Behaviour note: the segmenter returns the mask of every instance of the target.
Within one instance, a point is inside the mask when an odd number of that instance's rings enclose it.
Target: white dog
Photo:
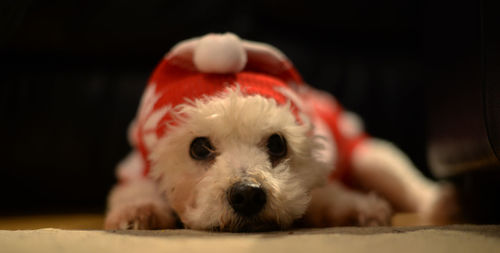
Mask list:
[[[118,167],[119,184],[111,191],[105,225],[106,229],[144,229],[175,228],[181,224],[186,228],[223,231],[257,231],[288,228],[295,224],[317,227],[344,225],[389,225],[393,209],[418,213],[426,217],[435,217],[451,208],[442,205],[450,199],[447,189],[424,178],[414,167],[407,157],[390,143],[364,135],[360,120],[353,114],[342,110],[341,106],[329,95],[313,89],[305,84],[287,58],[278,50],[265,44],[241,40],[233,34],[211,34],[179,43],[165,57],[154,72],[143,96],[137,116],[130,128],[130,141],[135,149]]]

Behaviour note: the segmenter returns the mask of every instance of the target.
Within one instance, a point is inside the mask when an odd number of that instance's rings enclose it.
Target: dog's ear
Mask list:
[[[268,44],[243,40],[243,46],[247,54],[247,64],[246,69],[257,72],[264,73],[277,77],[288,83],[293,83],[298,85],[303,83],[303,81],[291,62],[280,50]]]
[[[176,44],[163,58],[167,60],[172,64],[187,70],[196,71],[196,67],[194,66],[193,59],[194,50],[200,39],[199,37],[195,37],[187,40],[182,41]]]

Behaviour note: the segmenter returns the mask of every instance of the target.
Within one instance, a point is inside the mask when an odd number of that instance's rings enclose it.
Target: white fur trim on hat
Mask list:
[[[194,50],[193,61],[197,70],[201,72],[208,73],[227,74],[240,72],[245,66],[247,62],[247,55],[243,46],[243,44],[239,37],[231,33],[227,33],[223,34],[210,34],[206,35],[199,40]]]

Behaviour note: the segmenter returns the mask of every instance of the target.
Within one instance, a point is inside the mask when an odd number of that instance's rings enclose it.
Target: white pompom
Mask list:
[[[227,74],[240,72],[245,66],[247,62],[247,56],[241,41],[237,36],[231,33],[226,33],[224,34],[210,34],[206,35],[200,39],[194,51],[193,60],[196,67],[200,72],[208,73]]]

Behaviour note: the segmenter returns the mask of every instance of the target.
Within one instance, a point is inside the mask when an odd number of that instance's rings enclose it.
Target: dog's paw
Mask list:
[[[357,207],[357,225],[362,226],[387,226],[391,224],[391,220],[393,213],[393,211],[390,205],[386,200],[379,197],[379,196],[372,192],[361,201],[359,203]]]
[[[422,211],[421,210],[421,215],[425,222],[436,225],[444,225],[452,223],[460,220],[460,211],[457,192],[454,186],[446,183],[443,183],[438,186],[438,189],[434,197],[426,207],[425,205]]]
[[[169,208],[155,203],[142,203],[140,204],[136,204],[126,205],[112,209],[108,213],[105,222],[105,229],[111,230],[116,229],[124,230],[129,229],[160,229],[175,228],[176,221],[174,216]]]

